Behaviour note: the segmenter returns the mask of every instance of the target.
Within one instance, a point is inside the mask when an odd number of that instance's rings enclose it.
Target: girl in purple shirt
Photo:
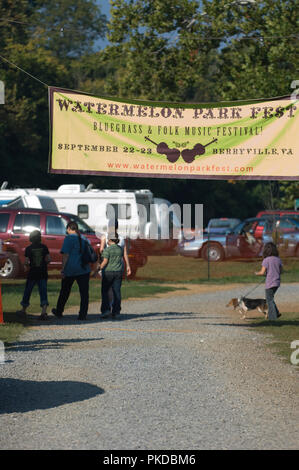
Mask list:
[[[283,270],[281,260],[276,246],[273,242],[269,242],[265,244],[263,251],[263,258],[262,267],[260,271],[255,273],[258,275],[266,275],[265,287],[265,291],[268,308],[268,320],[275,320],[281,316],[274,300],[274,296],[277,290],[280,285],[280,276]]]

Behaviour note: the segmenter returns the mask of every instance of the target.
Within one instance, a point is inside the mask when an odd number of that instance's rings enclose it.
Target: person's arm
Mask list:
[[[100,254],[102,253],[105,247],[106,243],[106,238],[104,235],[101,237],[99,250]]]
[[[127,276],[130,276],[131,275],[131,271],[129,259],[127,249],[126,243],[125,242],[124,249],[124,259],[126,263]]]
[[[69,254],[67,253],[62,253],[62,266],[61,273],[63,277],[64,275],[64,270],[67,263],[68,257],[69,259]]]
[[[100,269],[102,270],[108,263],[108,258],[104,258],[100,265]]]
[[[266,274],[266,269],[263,265],[260,270],[260,271],[254,273],[257,275],[262,276]]]
[[[62,254],[62,264],[61,273],[63,278],[64,276],[64,271],[69,257],[69,253],[70,253],[72,247],[72,243],[71,239],[69,235],[67,235],[64,240],[60,253]]]
[[[109,249],[107,248],[105,248],[102,254],[102,260],[100,264],[100,270],[101,270],[106,267],[109,261],[110,256]]]
[[[51,259],[49,251],[47,246],[45,246],[44,249],[44,260],[46,264],[49,264],[51,261]]]
[[[30,260],[29,257],[25,257],[24,266],[24,272],[27,272],[30,264]]]

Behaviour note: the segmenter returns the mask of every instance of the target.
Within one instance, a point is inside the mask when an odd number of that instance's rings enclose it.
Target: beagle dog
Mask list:
[[[242,319],[245,319],[247,311],[257,309],[259,312],[264,314],[265,318],[267,318],[268,314],[268,307],[267,303],[265,299],[250,299],[245,297],[242,297],[238,298],[232,298],[228,304],[227,303],[226,307],[233,306],[234,310],[236,310],[237,309],[240,314]]]

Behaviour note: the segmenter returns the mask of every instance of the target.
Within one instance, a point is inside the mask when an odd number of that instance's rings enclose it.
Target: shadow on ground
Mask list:
[[[115,318],[102,319],[99,313],[89,313],[85,321],[78,321],[78,315],[66,313],[62,318],[58,318],[50,314],[47,320],[45,321],[40,320],[37,315],[28,314],[26,318],[19,315],[10,314],[7,312],[4,319],[5,323],[21,323],[25,326],[70,326],[75,325],[79,327],[87,327],[93,324],[98,324],[100,330],[100,325],[106,323],[107,321],[115,323],[133,319],[137,321],[154,319],[157,320],[164,320],[193,319],[202,314],[189,312],[157,312],[135,313],[122,313]]]
[[[33,381],[8,378],[0,378],[1,399],[0,406],[0,414],[17,413],[22,413],[37,410],[48,409],[64,405],[89,399],[104,393],[103,389],[97,386],[85,382],[69,381]]]
[[[105,338],[99,338],[85,339],[77,338],[75,339],[50,339],[46,340],[24,341],[20,341],[13,343],[9,343],[6,347],[6,351],[19,352],[33,351],[48,350],[53,350],[62,349],[69,346],[81,343],[88,343],[92,341],[99,341]]]

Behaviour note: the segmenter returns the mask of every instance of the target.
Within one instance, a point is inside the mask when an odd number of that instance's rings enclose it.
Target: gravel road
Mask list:
[[[298,370],[273,354],[269,348],[270,338],[248,328],[245,322],[225,306],[230,299],[237,296],[251,286],[218,286],[215,291],[209,287],[191,291],[179,291],[150,299],[123,301],[123,313],[119,320],[99,320],[99,304],[91,304],[88,322],[78,322],[76,310],[69,310],[63,321],[52,317],[48,323],[38,322],[24,333],[18,342],[5,351],[5,363],[0,365],[0,449],[67,449],[71,450],[158,449],[194,450],[203,449],[297,449],[299,441],[298,428]],[[282,312],[286,299],[299,303],[299,284],[284,284],[275,296]]]

